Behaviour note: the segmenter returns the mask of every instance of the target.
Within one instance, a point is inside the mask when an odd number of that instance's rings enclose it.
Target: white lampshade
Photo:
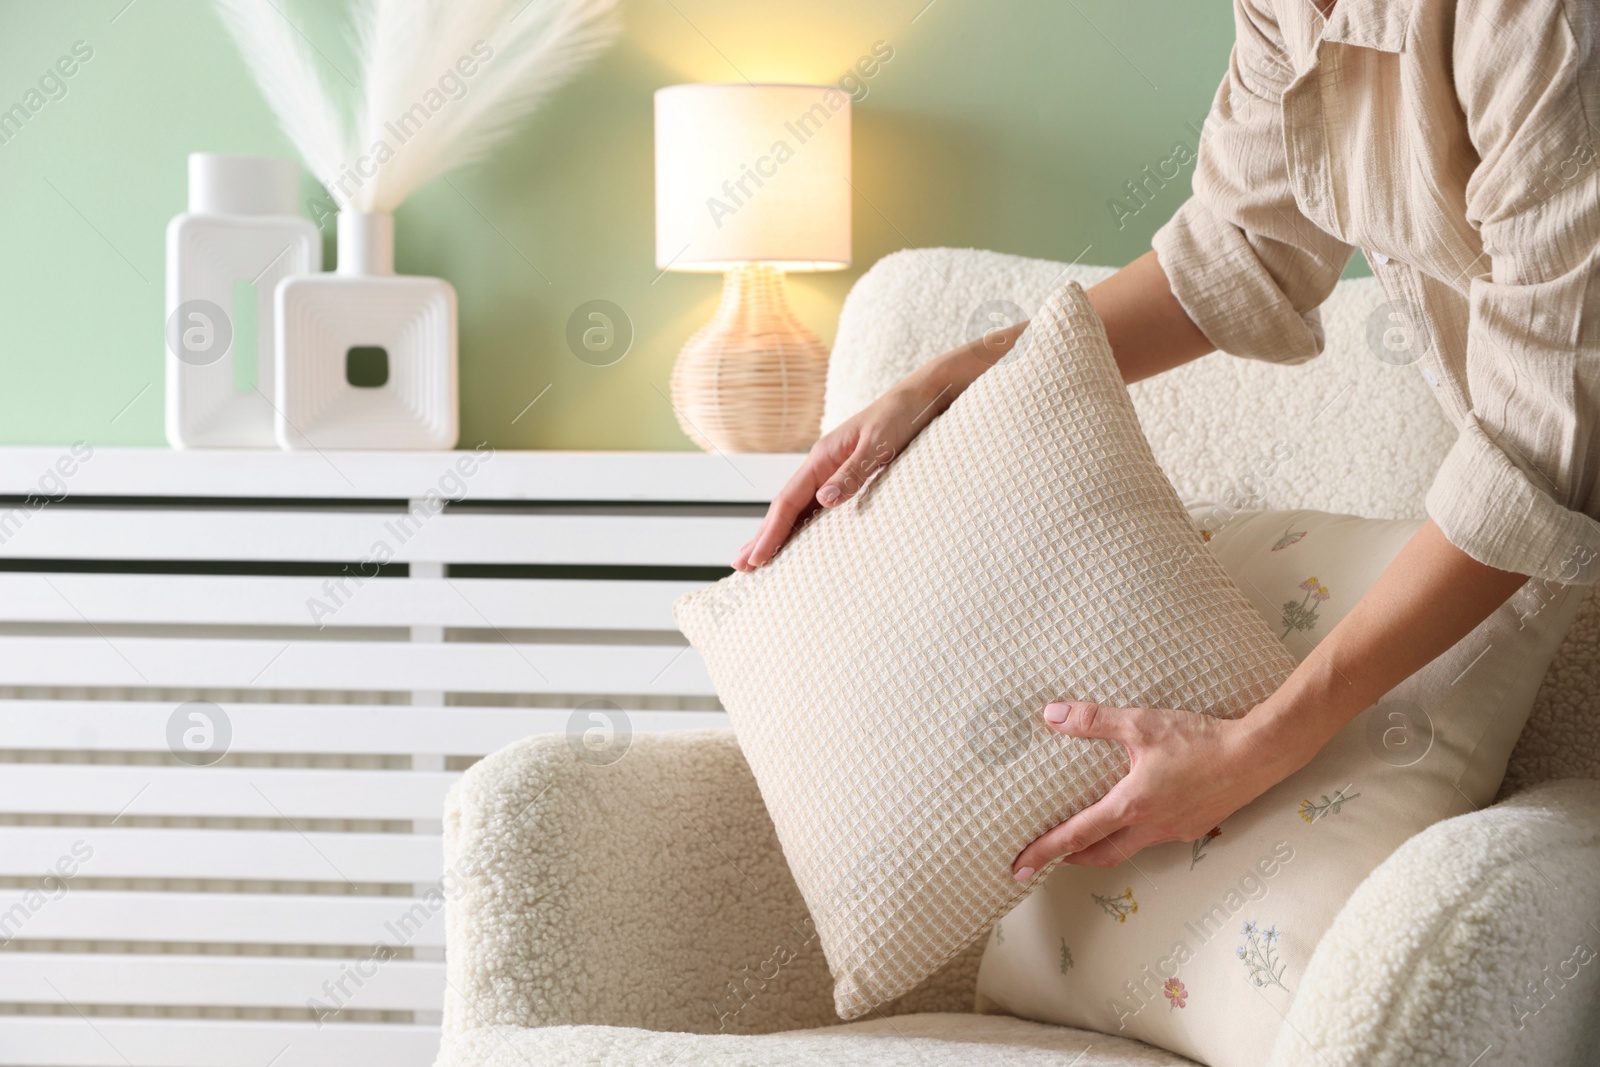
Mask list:
[[[849,265],[851,251],[850,96],[834,85],[687,84],[660,89],[655,93],[657,268],[690,271],[725,271],[741,264],[762,263],[787,271],[840,269]]]

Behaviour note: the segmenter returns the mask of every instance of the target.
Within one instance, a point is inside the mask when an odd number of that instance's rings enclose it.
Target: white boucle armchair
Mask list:
[[[576,761],[564,737],[531,737],[480,762],[451,793],[446,812],[449,980],[439,1067],[598,1065],[1021,1065],[1093,1067],[1189,1064],[1188,1059],[1112,1035],[971,1014],[976,948],[893,1007],[863,1023],[838,1023],[826,965],[748,769],[729,731],[638,736],[624,759],[604,767]],[[1361,885],[1316,950],[1270,1063],[1277,1067],[1600,1064],[1600,610],[1591,594],[1546,679],[1496,805],[1434,826],[1402,846]],[[1183,495],[1243,507],[1310,507],[1382,517],[1414,515],[1452,435],[1416,368],[1383,364],[1366,345],[1368,321],[1384,312],[1376,282],[1342,281],[1323,311],[1327,353],[1296,369],[1213,356],[1133,390],[1152,447]],[[1068,276],[1090,283],[1106,271],[983,252],[932,248],[887,256],[854,286],[841,316],[824,421],[837,422],[919,362],[967,337],[980,307],[1004,300],[1030,312]]]

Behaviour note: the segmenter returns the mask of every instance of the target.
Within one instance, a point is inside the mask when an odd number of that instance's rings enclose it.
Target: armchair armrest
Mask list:
[[[444,1023],[445,1039],[478,1027],[595,1024],[706,1033],[756,1033],[833,1024],[832,982],[805,905],[792,880],[758,790],[730,730],[635,735],[623,758],[605,767],[577,759],[565,736],[529,738],[481,760],[453,789],[445,807],[445,841],[448,980]],[[976,951],[957,961],[899,1004],[899,1010],[969,1011],[977,964]]]
[[[1361,884],[1315,951],[1270,1060],[1273,1067],[1396,1067],[1414,1064],[1586,1064],[1600,1041],[1600,781],[1563,780],[1534,787],[1499,804],[1437,824],[1408,841]]]

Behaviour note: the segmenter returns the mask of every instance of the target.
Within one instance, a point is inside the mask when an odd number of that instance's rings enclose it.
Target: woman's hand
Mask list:
[[[816,442],[802,466],[774,499],[755,537],[737,552],[731,566],[740,571],[750,571],[768,562],[794,532],[818,507],[834,507],[856,494],[871,476],[894,459],[920,431],[954,401],[979,375],[999,361],[1014,345],[1027,326],[1025,322],[990,331],[979,338],[928,361],[871,404]]]
[[[1045,723],[1056,732],[1070,737],[1110,739],[1128,748],[1131,770],[1104,797],[1033,841],[1013,861],[1013,875],[1024,883],[1058,856],[1067,863],[1112,868],[1147,846],[1167,842],[1196,840],[1309,760],[1314,748],[1303,754],[1266,751],[1249,716],[1231,720],[1183,711],[1109,708],[1091,703],[1054,703],[1044,710]]]
[[[1522,585],[1526,577],[1481,564],[1451,544],[1433,521],[1428,519],[1350,611],[1297,667],[1282,687],[1240,719],[1226,720],[1180,711],[1108,708],[1086,703],[1052,703],[1043,712],[1047,725],[1065,736],[1118,740],[1130,753],[1130,772],[1100,800],[1033,841],[1013,862],[1013,875],[1025,882],[1057,856],[1072,864],[1113,867],[1152,843],[1196,840],[1221,821],[1303,766],[1355,716],[1471,632]]]
[[[768,562],[791,535],[818,507],[833,507],[853,496],[877,470],[888,464],[941,409],[907,381],[889,390],[866,408],[819,439],[811,449],[805,461],[771,503],[756,536],[740,548],[731,565],[737,570],[750,571]]]
[[[797,527],[819,507],[833,507],[854,495],[870,476],[897,456],[922,428],[951,404],[976,378],[1006,355],[1029,324],[1023,322],[990,331],[929,361],[864,410],[814,444],[806,461],[774,500],[756,536],[739,550],[731,564],[739,571],[750,571],[770,561]],[[1153,251],[1148,253],[1090,289],[1087,294],[1102,322],[1125,381],[1131,383],[1210,352],[1213,347],[1179,304]]]

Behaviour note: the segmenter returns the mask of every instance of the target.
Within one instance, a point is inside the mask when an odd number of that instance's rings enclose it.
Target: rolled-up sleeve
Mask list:
[[[1506,570],[1573,584],[1590,584],[1600,576],[1600,220],[1600,154],[1591,138],[1589,121],[1600,121],[1600,94],[1588,74],[1600,59],[1592,50],[1600,16],[1582,15],[1591,24],[1578,33],[1558,15],[1538,27],[1549,39],[1530,44],[1516,63],[1480,38],[1516,15],[1502,1],[1464,5],[1456,68],[1457,90],[1480,161],[1467,187],[1468,217],[1480,229],[1489,269],[1470,283],[1466,367],[1471,410],[1427,497],[1427,511],[1451,543],[1482,563]]]
[[[1284,363],[1300,363],[1321,353],[1324,338],[1317,308],[1327,299],[1354,250],[1307,219],[1297,205],[1291,184],[1282,126],[1281,95],[1294,76],[1272,13],[1255,0],[1235,0],[1236,41],[1225,76],[1203,128],[1191,196],[1156,234],[1152,244],[1176,298],[1194,323],[1219,350],[1235,355]]]

